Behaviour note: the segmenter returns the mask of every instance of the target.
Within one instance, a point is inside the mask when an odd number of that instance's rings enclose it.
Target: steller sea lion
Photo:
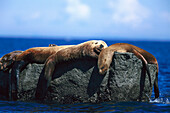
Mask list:
[[[14,52],[9,52],[11,53],[6,54],[0,58],[0,70],[7,71],[11,68],[13,64],[16,59],[17,56],[24,52],[25,51],[12,51]],[[58,46],[55,44],[49,44],[49,47]]]
[[[86,57],[90,57],[95,58],[97,59],[99,54],[100,54],[101,50],[102,50],[107,47],[107,45],[104,41],[98,40],[92,40],[74,46],[63,49],[59,51],[55,54],[52,55],[46,60],[45,65],[41,74],[40,75],[39,80],[37,86],[36,93],[35,95],[36,99],[43,99],[45,97],[46,93],[54,72],[55,68],[55,66],[59,63],[72,60],[73,59],[78,59]]]
[[[150,84],[151,86],[151,80],[148,67],[147,65],[148,63],[151,64],[156,64],[157,66],[156,78],[154,82],[154,86],[155,98],[158,98],[159,96],[158,79],[158,63],[155,57],[150,53],[140,48],[130,44],[124,43],[118,43],[114,44],[108,47],[101,51],[101,53],[99,55],[98,59],[98,63],[99,73],[103,75],[103,74],[107,73],[106,72],[109,68],[112,61],[112,59],[115,51],[116,52],[122,52],[120,53],[129,52],[134,53],[137,57],[143,61],[145,68],[144,67],[145,71],[146,69],[145,74],[147,70],[147,72],[149,76]]]
[[[71,47],[75,45],[67,45],[61,46],[53,45],[55,46],[48,45],[51,47],[39,47],[31,48],[26,50],[20,54],[16,56],[15,61],[12,66],[11,76],[11,80],[8,81],[10,81],[9,90],[9,99],[12,100],[16,100],[17,98],[17,91],[19,83],[18,84],[19,79],[19,75],[22,70],[30,63],[34,63],[43,64],[46,60],[47,58],[53,54],[57,53],[59,51],[68,47]]]

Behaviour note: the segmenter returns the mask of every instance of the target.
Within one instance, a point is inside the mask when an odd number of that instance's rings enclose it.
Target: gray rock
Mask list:
[[[152,64],[149,64],[151,79],[152,86],[150,88],[150,82],[148,78],[148,74],[144,75],[142,69],[143,68],[142,61],[135,56],[134,54],[130,53],[115,53],[114,57],[113,57],[111,66],[106,75],[99,75],[97,65],[97,60],[88,58],[80,59],[67,62],[63,63],[57,65],[56,68],[53,79],[49,88],[48,87],[48,92],[45,100],[52,102],[60,103],[64,104],[67,103],[90,102],[97,103],[95,102],[116,101],[136,101],[140,100],[144,101],[148,101],[148,97],[150,97],[152,92],[153,85],[156,75],[156,65]],[[20,75],[18,100],[27,101],[33,100],[37,83],[38,83],[38,79],[44,65],[42,64],[29,64],[21,73]],[[8,99],[7,93],[8,95],[8,73],[0,72],[0,93],[1,97]]]

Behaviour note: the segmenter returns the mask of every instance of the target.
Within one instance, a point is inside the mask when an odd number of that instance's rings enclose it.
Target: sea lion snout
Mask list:
[[[99,69],[99,74],[102,74],[102,69]]]
[[[99,73],[100,75],[104,75],[106,73],[107,69],[99,69]]]
[[[107,64],[100,64],[100,62],[98,66],[99,72],[100,73],[98,74],[103,75],[107,72],[108,68]]]

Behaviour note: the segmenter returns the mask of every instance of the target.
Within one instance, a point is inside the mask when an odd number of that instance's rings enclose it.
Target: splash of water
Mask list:
[[[166,104],[170,104],[170,102],[168,98],[156,98],[158,99],[154,99],[152,100],[151,98],[149,102],[152,103],[157,103]]]

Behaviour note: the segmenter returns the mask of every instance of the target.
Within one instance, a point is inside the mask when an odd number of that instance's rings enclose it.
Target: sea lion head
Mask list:
[[[84,54],[83,52],[84,56],[90,56],[96,58],[98,58],[98,56],[102,50],[106,48],[107,47],[108,47],[106,43],[104,41],[100,40],[92,40],[90,41],[85,42],[87,43],[83,43],[85,44],[85,48],[83,48],[84,50]]]
[[[106,73],[109,68],[112,61],[113,56],[114,52],[113,50],[108,47],[108,48],[105,49],[101,51],[101,53],[99,55],[98,60],[98,64],[99,74],[104,75]]]
[[[21,54],[23,51],[14,51],[12,52],[7,54],[2,57],[0,63],[1,61],[0,65],[1,63],[1,68],[0,66],[1,70],[5,71],[9,69],[12,64],[13,64],[15,60],[17,55]]]
[[[9,55],[11,54],[6,54],[8,55],[3,56],[1,60],[1,70],[5,71],[6,70],[7,70],[9,65],[11,65],[13,61],[11,56]]]

